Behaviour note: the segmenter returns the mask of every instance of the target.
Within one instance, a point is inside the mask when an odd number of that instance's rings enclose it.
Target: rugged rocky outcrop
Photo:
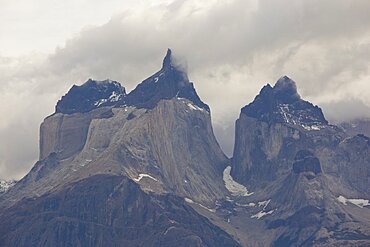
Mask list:
[[[370,242],[370,138],[362,134],[352,135],[344,128],[329,124],[319,107],[301,98],[294,81],[286,77],[280,78],[274,86],[266,85],[253,102],[242,108],[236,127],[235,150],[231,161],[223,154],[213,134],[209,107],[200,99],[186,74],[175,62],[171,50],[168,50],[161,69],[141,83],[129,93],[117,82],[108,80],[101,82],[90,80],[81,86],[74,86],[57,104],[55,113],[45,119],[40,128],[40,159],[26,176],[0,196],[0,246],[235,246],[368,246]]]
[[[273,87],[269,84],[263,87],[258,96],[254,100],[253,102],[242,108],[241,112],[247,116],[268,123],[284,123],[296,125],[299,125],[306,129],[315,128],[319,128],[328,124],[327,120],[325,119],[321,109],[309,102],[301,99],[300,95],[298,94],[296,84],[291,79],[286,76],[282,76]]]
[[[370,243],[370,223],[368,215],[370,211],[366,206],[370,197],[368,188],[370,184],[368,179],[370,170],[368,137],[362,136],[349,136],[339,127],[328,124],[320,108],[302,99],[297,92],[295,82],[287,77],[281,77],[273,87],[266,85],[252,103],[242,108],[240,116],[236,123],[236,139],[231,173],[234,178],[254,193],[249,198],[237,199],[239,205],[245,205],[248,209],[243,210],[252,217],[263,220],[259,231],[269,233],[272,238],[266,238],[262,241],[255,240],[255,244],[278,246],[347,245],[365,245]],[[363,198],[363,204],[355,206],[343,205],[341,198]],[[259,207],[259,213],[253,209],[262,203],[263,208]],[[240,224],[240,220],[231,220],[231,224]],[[250,239],[257,239],[254,235],[250,235]]]
[[[239,181],[245,183],[248,181],[249,186],[256,187],[263,187],[272,180],[278,179],[280,175],[288,174],[290,168],[290,164],[294,161],[296,153],[300,150],[319,148],[323,146],[334,145],[340,141],[345,135],[340,129],[335,126],[329,125],[320,108],[307,101],[302,100],[299,95],[296,88],[295,82],[285,76],[279,79],[274,87],[268,85],[263,88],[260,93],[253,102],[242,108],[240,116],[236,123],[236,136],[233,163],[232,175]]]
[[[74,85],[72,87],[64,97],[60,100],[57,103],[55,112],[58,113],[70,114],[79,112],[81,113],[88,112],[99,107],[116,105],[120,101],[126,96],[125,88],[121,86],[121,84],[115,81],[108,80],[102,81],[97,81],[90,79],[87,82],[80,86]]]
[[[126,177],[105,175],[96,175],[68,185],[58,192],[44,195],[38,198],[26,199],[19,202],[0,214],[2,221],[0,228],[0,246],[41,246],[45,247],[84,246],[189,246],[241,246],[224,232],[194,211],[182,198],[171,195],[158,196],[144,193],[136,183]]]
[[[172,55],[172,52],[169,48],[163,62],[162,69],[150,77],[145,80],[134,89],[120,104],[132,105],[139,108],[145,108],[150,109],[156,106],[159,101],[165,99],[181,98],[189,100],[196,106],[209,112],[210,110],[208,105],[201,101],[194,88],[193,83],[190,82],[186,73],[180,66],[176,64]]]
[[[3,212],[0,217],[9,227],[0,228],[0,242],[8,246],[23,246],[30,243],[34,246],[70,246],[72,243],[77,246],[104,246],[107,241],[112,240],[112,246],[173,246],[174,242],[186,246],[238,246],[237,242],[194,210],[189,206],[201,207],[212,211],[218,201],[228,194],[222,179],[222,173],[229,161],[220,148],[213,134],[209,107],[201,101],[186,74],[173,63],[172,52],[168,50],[161,70],[142,82],[130,93],[126,94],[124,88],[117,82],[107,80],[102,82],[89,80],[81,86],[75,86],[58,102],[55,113],[45,119],[40,128],[40,159],[28,174],[6,193],[0,197],[0,206]],[[17,237],[19,232],[24,232],[22,238]],[[46,217],[38,217],[42,213]]]

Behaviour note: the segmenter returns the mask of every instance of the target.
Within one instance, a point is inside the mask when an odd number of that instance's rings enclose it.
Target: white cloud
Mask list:
[[[281,75],[288,75],[296,81],[301,95],[317,104],[325,106],[324,110],[331,119],[346,119],[370,114],[367,110],[370,105],[369,91],[370,43],[370,2],[365,0],[352,1],[340,0],[318,1],[297,0],[293,1],[260,0],[156,1],[154,5],[144,1],[108,1],[103,4],[95,1],[66,1],[63,5],[56,1],[21,1],[13,2],[0,0],[0,32],[1,36],[6,38],[0,40],[0,95],[0,113],[2,117],[0,124],[0,147],[7,147],[0,150],[0,177],[19,177],[27,171],[37,157],[37,136],[38,126],[44,117],[52,112],[57,99],[74,83],[80,84],[88,78],[103,79],[109,78],[120,81],[129,90],[159,68],[166,48],[171,47],[176,55],[187,59],[190,79],[194,81],[199,94],[211,107],[217,136],[229,154],[232,147],[233,126],[241,107],[250,102],[266,82],[274,83]],[[11,144],[6,144],[10,134],[17,132]],[[345,104],[347,111],[338,111],[338,107]],[[32,52],[26,56],[17,55]]]

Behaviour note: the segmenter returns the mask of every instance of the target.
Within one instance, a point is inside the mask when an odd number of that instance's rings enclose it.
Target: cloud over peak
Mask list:
[[[266,82],[273,83],[285,73],[297,83],[298,91],[302,97],[322,106],[329,119],[338,120],[370,115],[369,109],[370,51],[370,2],[365,0],[353,1],[342,0],[312,1],[301,0],[293,1],[259,0],[196,1],[192,0],[159,1],[155,4],[146,4],[141,1],[132,6],[129,0],[125,6],[121,2],[111,0],[104,7],[112,15],[100,15],[99,19],[109,19],[103,24],[96,24],[91,11],[103,7],[96,1],[89,1],[90,7],[86,14],[90,19],[81,22],[83,2],[69,3],[71,15],[57,21],[54,27],[48,25],[44,30],[53,30],[64,24],[72,25],[68,17],[79,23],[92,23],[96,25],[84,28],[65,35],[66,42],[47,55],[38,42],[49,34],[40,32],[33,36],[33,44],[38,50],[27,56],[15,57],[2,55],[12,53],[0,50],[0,113],[3,117],[0,123],[0,146],[6,148],[0,150],[0,177],[11,177],[18,178],[30,169],[37,157],[38,126],[44,117],[53,111],[56,101],[74,84],[82,84],[88,77],[100,80],[108,78],[119,81],[130,91],[141,81],[161,67],[163,54],[169,46],[182,63],[185,57],[188,65],[189,79],[193,81],[201,98],[210,105],[216,132],[222,145],[229,154],[232,147],[233,126],[242,106],[250,102]],[[10,25],[14,22],[4,15],[0,25]],[[39,18],[36,24],[41,26],[51,18],[41,15],[42,23]],[[12,35],[19,40],[20,34],[13,30],[3,35]],[[45,10],[35,2],[36,9],[34,15]],[[48,48],[61,43],[48,43]],[[8,3],[7,8],[17,8]],[[51,8],[47,3],[45,8]]]

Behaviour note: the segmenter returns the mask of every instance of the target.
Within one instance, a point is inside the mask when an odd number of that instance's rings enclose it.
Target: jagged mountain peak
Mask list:
[[[121,86],[119,82],[107,79],[107,80],[100,81],[94,80],[90,78],[83,84],[79,86],[73,85],[71,89],[57,102],[56,109],[56,113],[72,114],[79,112],[87,112],[99,107],[104,106],[108,106],[113,105],[124,98],[126,94],[125,88]]]
[[[241,113],[253,118],[269,123],[284,123],[292,125],[299,125],[308,130],[316,129],[328,124],[320,108],[307,101],[303,100],[298,93],[296,84],[293,80],[286,76],[282,76],[276,83],[273,88],[270,84],[265,85],[261,90],[252,103],[249,104],[242,108]]]
[[[190,82],[186,72],[179,64],[175,64],[172,50],[168,49],[163,61],[163,67],[153,75],[146,79],[135,88],[126,98],[125,103],[128,105],[132,105],[141,108],[153,108],[161,99],[183,98],[187,99],[194,103],[195,105],[208,111],[210,111],[209,107],[203,102],[197,94],[192,82]]]
[[[291,103],[296,101],[300,99],[301,98],[297,91],[297,87],[295,82],[288,77],[286,76],[282,76],[276,83],[273,88],[274,94],[277,100],[278,100],[284,103]]]
[[[167,68],[172,66],[172,51],[169,47],[167,50],[167,52],[163,60],[163,68]]]
[[[59,100],[56,106],[56,113],[71,114],[79,112],[81,113],[88,112],[97,108],[105,106],[133,106],[137,108],[154,108],[161,99],[184,98],[189,100],[197,106],[209,112],[209,107],[201,100],[197,94],[193,84],[189,79],[185,70],[181,64],[175,61],[171,49],[168,49],[163,61],[163,65],[160,70],[136,86],[136,88],[126,95],[125,88],[118,82],[110,80],[98,81],[90,79],[80,86],[73,85],[66,95]]]

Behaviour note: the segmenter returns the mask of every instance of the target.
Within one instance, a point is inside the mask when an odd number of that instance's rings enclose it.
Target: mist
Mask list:
[[[156,3],[134,5],[129,1],[125,4],[110,0],[95,20],[93,12],[86,12],[86,19],[82,20],[83,10],[87,4],[95,8],[102,5],[95,1],[73,3],[68,1],[67,7],[71,9],[67,16],[58,15],[57,22],[48,15],[37,15],[51,8],[50,4],[30,0],[30,6],[34,4],[29,20],[21,18],[16,23],[11,15],[2,15],[0,25],[0,35],[5,38],[0,49],[0,113],[2,117],[0,123],[0,178],[20,178],[28,172],[38,158],[38,127],[45,117],[53,113],[56,102],[74,84],[81,84],[89,78],[99,80],[110,79],[118,81],[129,91],[160,68],[167,48],[171,48],[178,61],[186,65],[189,78],[193,82],[200,97],[211,107],[213,126],[219,142],[228,156],[232,155],[235,122],[242,107],[252,101],[266,82],[272,84],[285,74],[296,81],[299,94],[305,99],[322,107],[325,114],[331,122],[347,121],[359,117],[370,117],[370,83],[370,17],[368,13],[370,2],[365,0],[353,1],[340,0],[318,1],[229,0],[225,1],[160,1]],[[33,27],[39,27],[38,33],[20,38],[10,26],[26,29],[26,22]],[[66,11],[64,6],[57,5],[53,11]],[[60,33],[53,39],[46,39],[49,33]],[[7,1],[7,8],[17,10],[16,6]],[[32,42],[24,42],[30,36]]]

